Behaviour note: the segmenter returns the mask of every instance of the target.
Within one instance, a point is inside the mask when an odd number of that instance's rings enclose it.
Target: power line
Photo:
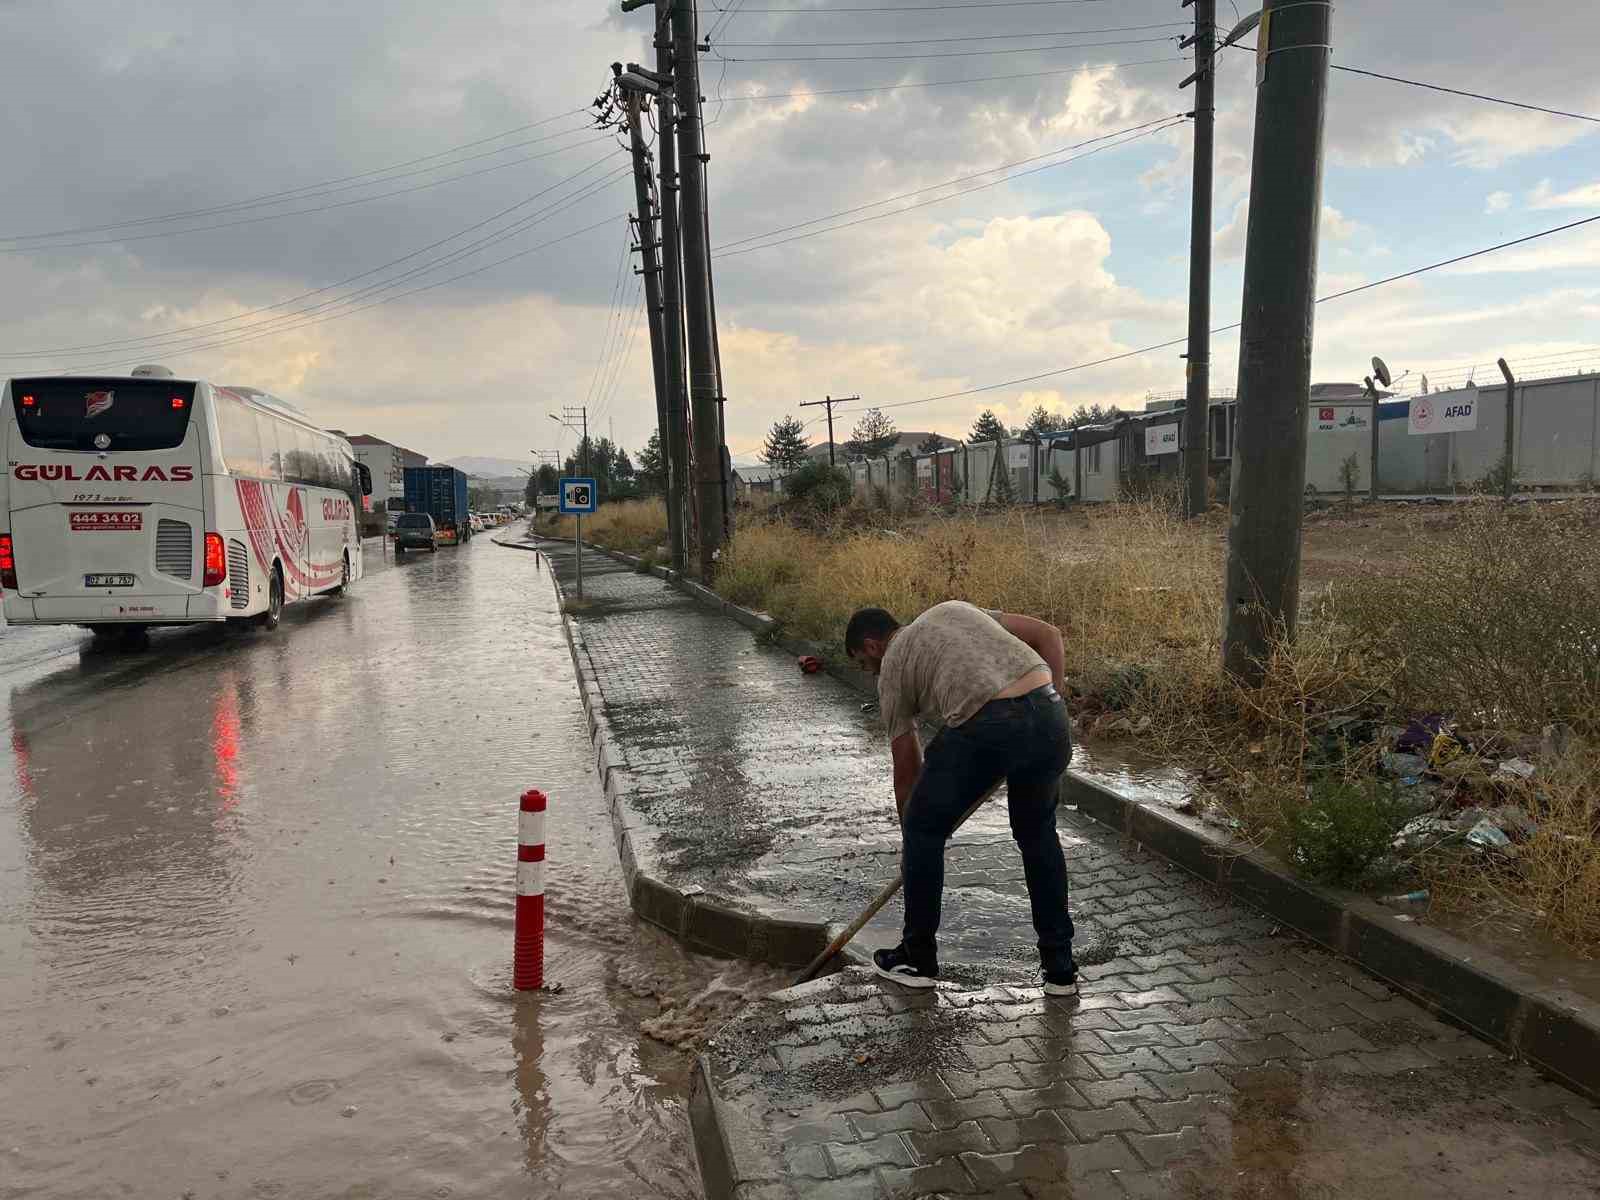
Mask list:
[[[988,392],[1100,366],[1183,344],[1188,340],[1185,336],[1066,367],[1048,370],[1030,375],[922,398],[872,406],[885,409],[913,406]],[[1318,298],[1315,303],[1321,304],[1407,278],[1591,223],[1600,220],[1597,215],[1427,265],[1366,284]],[[1240,323],[1236,322],[1210,330],[1213,335],[1240,329]]]
[[[1330,64],[1331,70],[1349,74],[1354,74],[1500,105],[1593,123],[1600,124],[1600,117],[1547,107],[1477,92],[1454,88],[1430,82],[1410,79],[1379,72],[1337,64]],[[1240,43],[1233,43],[1231,48],[1254,53],[1257,47]]]
[[[761,63],[839,61],[882,61],[1023,54],[1159,43],[1178,40],[1174,37],[1139,38],[1022,48],[987,49],[904,54],[843,56],[839,55],[767,56],[756,58],[726,56],[729,63]]]
[[[886,213],[873,214],[826,228],[797,234],[774,241],[719,252],[714,255],[719,258],[739,255],[759,250],[763,250],[866,223],[891,217],[994,187],[1011,180],[1072,163],[1109,149],[1120,147],[1175,127],[1183,123],[1187,118],[1183,116],[1160,118],[1161,123],[1148,123],[1148,127],[1138,127],[1142,132],[1133,133],[1119,141],[1113,141],[1069,158],[1005,175],[997,179],[953,192],[948,195],[930,198]],[[809,221],[803,224],[814,224],[848,212],[857,211],[893,201],[882,201]],[[934,187],[949,186],[947,184],[930,185]],[[1112,138],[1119,135],[1105,135]],[[762,237],[772,235],[756,235]]]
[[[1600,125],[1600,117],[1562,110],[1454,88],[1427,82],[1408,79],[1373,71],[1330,63],[1332,70],[1369,77],[1516,108],[1569,118]]]
[[[1159,23],[1048,32],[947,36],[907,39],[895,39],[856,41],[788,42],[736,42],[722,41],[715,43],[720,47],[755,48],[813,48],[924,44],[1087,36],[1109,33],[1141,31],[1184,27],[1182,23],[1168,21]]]
[[[493,261],[476,268],[351,309],[280,329],[232,337],[205,344],[184,348],[183,353],[194,353],[283,333],[340,319],[414,295],[429,291],[459,280],[480,274],[508,262],[519,259],[609,225],[624,217],[626,213],[615,213],[602,220],[551,240]],[[91,372],[121,365],[126,361],[125,357],[118,360],[59,369],[56,374]]]
[[[315,192],[337,185],[388,173],[440,158],[567,117],[587,113],[588,109],[576,109],[424,156],[386,167],[221,205],[105,224],[26,234],[0,235],[0,241],[22,241],[95,232],[211,214],[222,211],[252,207],[285,200],[308,198],[300,193]],[[491,154],[548,139],[540,138],[487,152]],[[575,129],[548,136],[553,137],[579,131]]]
[[[1156,59],[1055,69],[1043,71],[1005,74],[956,80],[914,82],[839,89],[828,89],[798,92],[754,94],[718,98],[724,103],[794,99],[806,99],[838,95],[850,95],[899,90],[962,86],[982,83],[1020,80],[1080,74],[1186,61],[1184,57],[1165,57]]]
[[[592,162],[571,175],[475,223],[409,253],[359,273],[271,304],[228,317],[136,337],[34,351],[0,351],[0,359],[49,357],[55,355],[151,345],[181,335],[204,329],[236,323],[261,314],[296,304],[303,300],[344,286],[406,262],[487,225],[579,178],[612,157],[608,155]]]
[[[607,317],[603,336],[600,340],[600,355],[597,359],[583,403],[586,409],[594,403],[603,365],[607,362],[610,350],[614,325],[618,318],[625,269],[629,259],[631,242],[629,231],[625,227],[612,292],[608,304]]]
[[[70,248],[117,244],[223,229],[340,209],[425,190],[445,184],[479,176],[610,140],[605,136],[538,154],[524,157],[405,188],[330,204],[180,229],[99,239],[25,246],[0,247],[0,254],[20,254],[43,253]]]
[[[733,240],[714,248],[716,252],[728,251],[733,247],[800,229],[831,219],[902,200],[922,193],[1056,156],[1102,141],[1180,118],[1182,114],[1171,114],[1145,123],[1098,136],[1079,143],[942,181],[934,184],[781,228]]]
[[[885,12],[920,13],[935,11],[1057,6],[1109,2],[1109,0],[989,0],[983,3],[957,3],[887,6],[831,6],[823,8],[797,7],[745,8],[745,13],[780,13],[802,15],[829,15],[840,13]],[[719,11],[723,11],[719,6],[712,4]]]

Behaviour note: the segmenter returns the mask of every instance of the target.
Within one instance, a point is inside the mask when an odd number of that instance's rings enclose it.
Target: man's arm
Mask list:
[[[1064,694],[1064,645],[1058,627],[1030,616],[1018,614],[1002,613],[998,622],[1009,632],[1039,654],[1049,668],[1056,690]]]
[[[920,775],[923,763],[920,742],[914,729],[892,739],[891,746],[894,785],[898,815],[903,826],[905,812],[913,789]]]

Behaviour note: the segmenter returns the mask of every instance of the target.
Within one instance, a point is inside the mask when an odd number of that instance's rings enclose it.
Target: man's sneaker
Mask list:
[[[921,988],[930,988],[935,985],[937,970],[925,971],[912,964],[902,947],[875,951],[873,955],[874,970],[878,975],[908,987]]]
[[[1075,997],[1079,994],[1077,981],[1075,977],[1058,981],[1053,981],[1047,976],[1044,983],[1043,991],[1046,996],[1059,997]]]

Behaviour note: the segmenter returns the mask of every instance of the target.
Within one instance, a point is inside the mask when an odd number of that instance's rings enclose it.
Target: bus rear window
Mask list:
[[[145,451],[171,449],[183,443],[194,401],[195,383],[159,379],[40,378],[11,380],[13,405],[23,439],[31,446],[50,449],[85,451]]]

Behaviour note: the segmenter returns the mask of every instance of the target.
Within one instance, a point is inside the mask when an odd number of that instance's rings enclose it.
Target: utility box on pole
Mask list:
[[[1310,376],[1328,65],[1331,52],[1331,0],[1266,0],[1258,32],[1256,113],[1240,339],[1237,416],[1225,598],[1223,659],[1226,670],[1248,684],[1260,684],[1273,641],[1294,635],[1298,607]]]

